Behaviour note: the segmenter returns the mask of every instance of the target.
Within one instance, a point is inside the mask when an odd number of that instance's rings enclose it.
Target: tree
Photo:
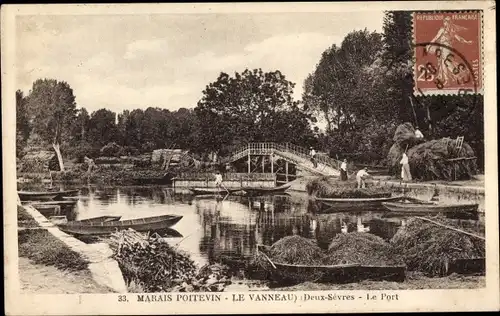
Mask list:
[[[63,81],[58,81],[54,79],[38,79],[33,84],[32,89],[27,98],[27,106],[31,122],[33,126],[33,131],[41,137],[45,141],[52,144],[58,159],[60,170],[64,172],[64,164],[60,149],[60,144],[71,137],[71,128],[75,118],[76,112],[76,108],[75,97],[69,84]]]
[[[18,155],[25,146],[30,134],[31,130],[29,119],[29,115],[27,111],[27,101],[23,94],[22,90],[17,90],[16,93],[16,151]]]
[[[82,108],[78,110],[78,111],[73,128],[73,139],[78,142],[83,142],[87,141],[88,131],[89,131],[90,117],[88,111],[84,108]]]
[[[99,109],[91,114],[89,122],[89,129],[88,134],[92,144],[101,147],[111,142],[115,142],[119,137],[118,127],[115,123],[116,114],[110,110],[104,109]]]
[[[280,135],[275,131],[284,113],[293,113],[301,122],[309,116],[299,109],[297,104],[292,97],[294,84],[286,79],[280,71],[264,72],[260,69],[250,70],[246,69],[241,74],[236,72],[234,77],[222,72],[215,82],[209,84],[203,92],[203,96],[195,109],[198,122],[198,150],[207,150],[221,154],[227,153],[235,147],[247,142],[258,141],[274,141],[286,134],[305,133],[310,132],[310,126],[280,125]]]
[[[327,134],[334,139],[324,142],[331,145],[330,150],[337,152],[356,151],[363,130],[369,122],[373,121],[377,111],[373,109],[381,105],[373,98],[372,83],[367,77],[367,68],[375,62],[382,49],[382,36],[376,32],[371,33],[366,30],[351,32],[345,37],[340,46],[334,44],[323,53],[320,60],[312,74],[307,77],[304,84],[303,100],[305,104],[305,109],[314,114],[321,114],[327,121]]]

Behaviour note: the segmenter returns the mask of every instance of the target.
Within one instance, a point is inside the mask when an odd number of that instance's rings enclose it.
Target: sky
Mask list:
[[[297,100],[301,99],[304,78],[315,69],[323,51],[334,44],[339,45],[346,34],[354,30],[382,31],[383,11],[368,14],[328,13],[268,13],[264,14],[246,13],[224,14],[90,15],[52,15],[20,16],[16,17],[16,58],[17,68],[16,87],[27,94],[37,78],[50,78],[68,82],[75,94],[78,107],[84,107],[91,112],[105,107],[116,112],[151,106],[175,110],[182,107],[193,108],[202,97],[202,92],[209,83],[215,81],[221,72],[232,74],[251,68],[261,68],[265,71],[280,70],[288,80],[295,83],[294,96]]]

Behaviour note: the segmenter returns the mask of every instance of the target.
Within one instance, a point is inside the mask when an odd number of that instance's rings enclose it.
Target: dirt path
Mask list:
[[[62,271],[54,267],[35,264],[31,263],[29,259],[21,257],[19,259],[19,274],[21,291],[26,293],[49,294],[65,294],[98,293],[110,293],[112,291],[106,287],[101,286],[95,283],[92,278],[89,271],[70,272]]]

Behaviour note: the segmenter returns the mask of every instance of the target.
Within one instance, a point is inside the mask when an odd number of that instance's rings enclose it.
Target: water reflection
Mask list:
[[[253,256],[259,244],[269,245],[286,236],[297,235],[317,240],[319,247],[327,248],[333,238],[339,233],[357,231],[368,231],[385,239],[390,239],[401,225],[402,218],[383,218],[383,213],[377,212],[336,213],[322,214],[315,203],[310,203],[306,194],[296,194],[277,196],[253,197],[232,196],[222,197],[209,196],[200,198],[167,188],[157,187],[133,187],[105,188],[83,187],[75,208],[65,211],[69,220],[77,220],[106,215],[121,215],[123,220],[128,219],[169,214],[182,215],[183,219],[173,227],[177,234],[172,233],[167,234],[172,245],[191,254],[194,261],[200,264],[218,262],[223,258],[229,258],[233,260],[247,260]]]

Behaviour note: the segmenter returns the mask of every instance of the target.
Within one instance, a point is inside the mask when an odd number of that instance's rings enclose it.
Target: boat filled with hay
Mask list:
[[[441,216],[431,218],[416,217],[409,219],[405,227],[398,230],[391,240],[394,249],[403,259],[409,270],[422,272],[428,276],[444,276],[453,273],[467,274],[472,273],[483,274],[485,267],[485,248],[484,229],[481,224],[468,221],[450,219]]]
[[[404,281],[405,277],[405,265],[388,266],[386,262],[394,262],[386,258],[385,261],[379,260],[379,264],[370,264],[366,261],[359,260],[361,256],[356,255],[348,260],[345,251],[348,247],[345,241],[349,240],[367,243],[367,248],[373,248],[372,253],[390,245],[383,241],[373,241],[373,237],[361,237],[356,234],[346,239],[336,240],[334,245],[327,253],[318,247],[314,241],[298,236],[289,236],[282,239],[271,246],[259,246],[259,259],[255,259],[261,263],[262,270],[266,270],[269,278],[276,282],[283,284],[295,284],[309,281],[310,282],[345,283],[373,279],[377,280]]]
[[[337,178],[327,177],[322,177],[311,180],[306,186],[306,189],[309,195],[319,198],[383,198],[391,196],[391,192],[380,187],[357,188],[357,182],[351,180],[345,181],[341,181]]]

